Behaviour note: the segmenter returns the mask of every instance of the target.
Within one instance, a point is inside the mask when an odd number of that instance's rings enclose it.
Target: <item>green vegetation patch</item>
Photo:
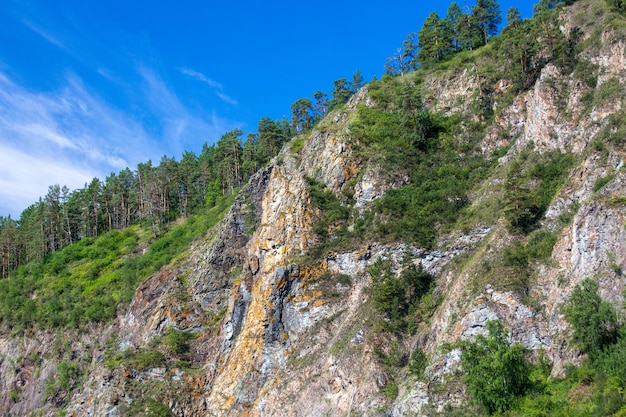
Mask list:
[[[516,398],[525,394],[531,386],[530,376],[532,367],[526,356],[525,348],[519,344],[508,344],[507,335],[500,321],[491,321],[487,323],[488,337],[478,335],[475,341],[464,345],[462,356],[462,365],[466,372],[466,381],[469,387],[472,398],[483,405],[489,415],[505,411],[512,407]]]
[[[569,153],[562,153],[557,150],[538,155],[533,153],[529,150],[525,150],[511,163],[507,174],[504,198],[505,202],[504,212],[510,232],[527,234],[536,228],[560,188],[564,183],[574,163],[574,156]]]
[[[586,355],[580,367],[568,365],[565,378],[550,378],[551,366],[547,358],[541,352],[534,365],[527,360],[528,353],[520,344],[509,344],[506,333],[500,322],[488,322],[488,337],[478,336],[475,341],[463,343],[462,363],[466,373],[466,379],[474,404],[465,407],[446,410],[445,415],[455,416],[496,415],[504,417],[541,416],[576,417],[626,416],[626,326],[616,308],[599,296],[597,283],[591,279],[586,279],[576,286],[563,310],[566,318],[572,327],[571,345]]]
[[[173,415],[168,406],[153,398],[139,398],[132,402],[130,406],[124,407],[122,411],[122,416],[143,417],[169,417]]]
[[[418,323],[424,320],[434,309],[436,302],[433,294],[434,286],[434,277],[423,269],[421,264],[417,267],[411,262],[409,258],[405,257],[403,268],[399,275],[392,273],[390,262],[379,259],[369,268],[369,272],[372,277],[371,295],[374,306],[378,312],[382,314],[381,329],[393,332],[414,331]]]
[[[429,249],[434,246],[438,235],[453,227],[461,212],[469,203],[468,193],[485,174],[497,159],[486,158],[481,154],[478,144],[483,135],[484,125],[470,122],[460,115],[446,116],[431,113],[424,105],[420,96],[419,79],[412,80],[405,77],[385,77],[381,81],[371,82],[369,89],[374,105],[370,107],[361,104],[358,109],[358,117],[352,128],[356,140],[355,149],[370,165],[379,166],[383,176],[389,179],[406,178],[409,184],[388,191],[354,225],[357,234],[389,241],[406,241]]]
[[[114,230],[96,238],[85,238],[50,255],[40,262],[33,262],[17,269],[10,279],[0,280],[0,323],[17,333],[31,327],[47,328],[80,328],[90,322],[106,322],[113,319],[118,311],[126,307],[140,284],[186,249],[190,243],[206,234],[207,230],[219,221],[234,199],[234,195],[226,199],[221,199],[218,204],[201,214],[189,216],[183,224],[171,224],[154,239],[148,242],[150,234],[138,226],[130,227],[122,231]],[[142,244],[147,246],[147,250],[140,249]]]

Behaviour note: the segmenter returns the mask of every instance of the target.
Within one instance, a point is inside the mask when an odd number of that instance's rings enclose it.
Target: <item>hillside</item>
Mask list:
[[[149,222],[80,240],[1,281],[0,312],[0,416],[42,415],[95,416],[464,416],[475,415],[534,416],[617,416],[626,414],[626,325],[623,320],[624,276],[626,265],[626,177],[623,166],[626,153],[626,19],[603,0],[582,0],[538,12],[532,20],[519,21],[481,48],[459,52],[448,59],[372,81],[309,130],[302,129],[233,196],[155,233]]]

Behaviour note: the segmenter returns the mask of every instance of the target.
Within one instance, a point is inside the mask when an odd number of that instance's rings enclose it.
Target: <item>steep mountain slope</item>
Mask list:
[[[460,342],[487,333],[487,321],[499,319],[510,332],[510,340],[526,346],[534,360],[544,354],[552,364],[552,377],[564,376],[567,363],[581,363],[580,352],[569,342],[571,331],[562,311],[575,286],[588,277],[598,281],[601,296],[622,309],[626,260],[626,180],[624,169],[626,50],[624,23],[617,24],[603,1],[581,0],[560,11],[562,33],[577,41],[576,70],[546,58],[530,86],[510,94],[513,79],[491,79],[489,49],[467,54],[445,67],[379,81],[359,91],[342,110],[332,113],[312,131],[295,138],[243,188],[224,220],[184,254],[140,285],[128,310],[109,325],[92,326],[85,332],[28,332],[17,337],[5,333],[0,337],[1,415],[54,415],[59,408],[74,416],[162,415],[197,416],[427,415],[453,413],[452,408],[470,401],[462,376]],[[474,163],[482,177],[470,186],[468,194],[448,196],[455,212],[435,225],[436,237],[431,245],[393,237],[394,208],[380,205],[416,180],[410,166],[393,167],[381,155],[399,150],[376,148],[366,116],[384,107],[385,89],[401,91],[404,85],[422,97],[433,117],[431,137],[454,149],[470,143],[458,157],[458,167]],[[431,273],[435,281],[400,318],[381,306],[380,283],[413,270]],[[438,165],[444,158],[428,149],[422,151]],[[415,352],[422,352],[425,363],[418,367]],[[547,202],[543,208],[532,205],[544,198]]]

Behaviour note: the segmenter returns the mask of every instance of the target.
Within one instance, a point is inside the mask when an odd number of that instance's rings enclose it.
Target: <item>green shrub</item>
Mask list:
[[[138,371],[142,371],[153,368],[163,367],[166,363],[164,354],[157,350],[149,350],[133,353],[129,352],[124,354],[121,363],[129,367]]]
[[[407,262],[399,277],[392,273],[389,263],[378,259],[369,270],[372,280],[371,295],[375,308],[387,318],[385,327],[392,331],[401,331],[406,330],[408,325],[411,324],[421,300],[431,289],[434,283],[434,277],[423,269],[421,264],[417,267],[412,263]]]
[[[538,156],[538,161],[530,157],[530,152],[524,151],[510,166],[506,181],[504,214],[511,232],[527,234],[536,228],[543,215],[567,177],[574,161],[571,154],[554,151]],[[534,164],[527,163],[532,159]]]
[[[191,349],[191,342],[195,337],[194,333],[188,331],[178,330],[172,327],[171,327],[166,334],[165,338],[166,344],[175,354],[180,355],[184,355],[190,353]]]
[[[611,175],[606,175],[608,176],[598,178],[594,184],[593,189],[594,193],[595,192],[599,191],[601,189],[615,178],[615,174]]]
[[[614,344],[617,340],[617,313],[611,304],[603,300],[598,293],[598,285],[594,280],[587,278],[576,286],[563,310],[566,318],[573,328],[572,341],[581,351],[589,355],[592,360],[598,358],[607,347]]]
[[[314,178],[307,177],[308,186],[307,190],[310,196],[312,205],[319,209],[320,213],[313,225],[313,229],[318,235],[324,239],[329,237],[329,228],[330,228],[346,221],[350,214],[350,209],[342,205],[338,198],[331,190],[327,190],[325,184],[318,182]]]
[[[384,385],[381,389],[381,391],[388,400],[392,401],[396,399],[399,393],[399,389],[397,384],[394,382],[388,382],[388,383]]]
[[[409,373],[419,378],[423,377],[424,372],[428,363],[428,358],[426,354],[419,348],[414,350],[411,354],[410,359],[408,365]]]
[[[166,405],[159,401],[152,398],[138,398],[132,402],[130,406],[123,407],[122,412],[122,416],[135,417],[170,417],[173,415],[170,409]]]
[[[531,386],[530,375],[532,368],[531,364],[525,357],[525,348],[519,344],[510,345],[507,341],[507,334],[500,321],[491,321],[487,323],[488,337],[477,335],[475,342],[466,343],[463,347],[462,356],[462,364],[466,374],[466,381],[469,387],[472,398],[483,405],[489,414],[506,411],[512,406],[517,398],[525,394]]]

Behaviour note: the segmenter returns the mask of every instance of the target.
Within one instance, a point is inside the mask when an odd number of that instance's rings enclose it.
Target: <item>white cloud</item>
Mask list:
[[[70,139],[60,134],[53,130],[51,130],[49,126],[45,126],[40,124],[29,124],[25,125],[18,125],[14,126],[15,129],[25,135],[28,135],[34,137],[38,137],[42,139],[48,140],[63,148],[79,149],[76,145],[72,143]]]
[[[24,209],[46,193],[50,184],[66,185],[72,189],[80,188],[95,176],[103,180],[109,174],[151,159],[156,162],[165,154],[178,158],[184,150],[197,150],[202,142],[214,142],[225,132],[241,125],[235,122],[226,120],[213,113],[205,115],[192,112],[158,74],[146,67],[140,67],[139,74],[143,82],[132,91],[136,113],[125,112],[112,106],[89,91],[78,77],[69,75],[61,89],[45,92],[33,92],[15,83],[0,71],[0,215],[11,214],[15,217]]]
[[[50,43],[67,52],[70,52],[70,49],[62,42],[59,39],[40,27],[29,20],[23,19],[22,21],[25,25],[43,38]]]
[[[218,92],[217,93],[218,97],[224,101],[225,102],[233,105],[237,105],[238,103],[237,101],[222,93]]]
[[[1,215],[10,213],[16,217],[25,208],[47,192],[47,187],[54,184],[65,185],[73,189],[82,187],[85,182],[96,176],[102,179],[109,173],[146,159],[145,151],[152,140],[143,130],[142,126],[131,118],[112,108],[85,90],[78,79],[69,77],[65,86],[58,91],[46,92],[32,92],[14,83],[5,74],[0,74],[0,202]]]
[[[223,101],[229,104],[233,105],[237,105],[238,103],[236,100],[223,93],[223,86],[218,82],[203,74],[202,73],[189,68],[182,67],[178,69],[182,74],[194,79],[202,82],[216,89],[216,95]]]
[[[222,119],[213,114],[209,117],[189,110],[162,78],[152,70],[142,66],[138,71],[144,80],[146,89],[144,95],[152,112],[156,117],[161,136],[164,141],[178,145],[172,150],[178,153],[187,150],[192,143],[205,142],[212,142],[218,139],[226,131],[239,126],[241,124]]]
[[[81,188],[93,178],[93,174],[87,170],[71,166],[53,154],[32,156],[4,144],[4,137],[0,137],[0,188],[1,192],[0,215],[11,214],[13,218],[18,218],[22,210],[34,203],[47,192],[49,186],[55,184],[66,185],[72,189]]]
[[[181,73],[197,80],[203,82],[212,87],[222,90],[222,85],[201,73],[196,71],[192,69],[182,67],[184,68],[179,69]]]

